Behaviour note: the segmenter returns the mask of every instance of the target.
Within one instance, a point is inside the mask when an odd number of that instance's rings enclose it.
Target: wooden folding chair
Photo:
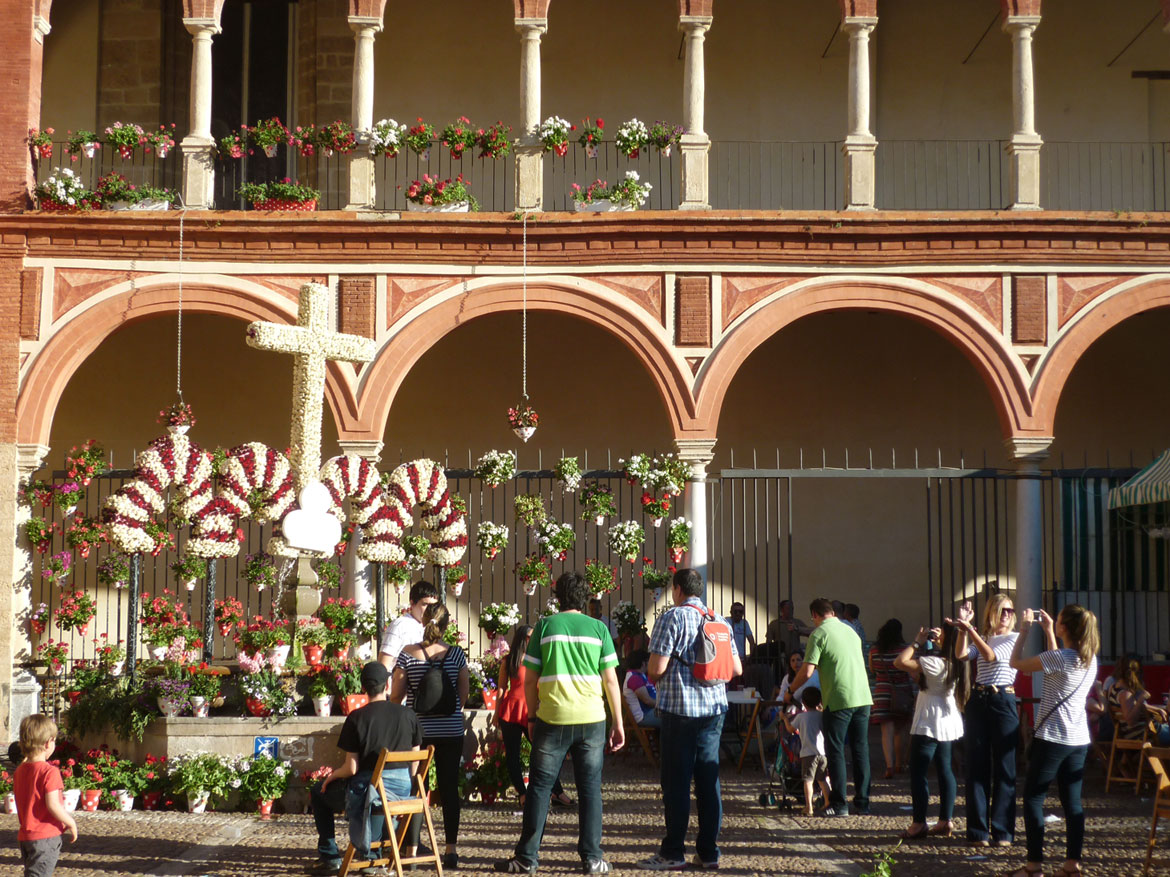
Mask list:
[[[1114,733],[1110,749],[1106,779],[1107,794],[1111,783],[1134,785],[1134,794],[1138,795],[1144,764],[1141,752],[1148,740],[1149,734],[1148,724],[1144,727],[1141,738],[1126,739],[1120,736],[1125,723],[1120,711],[1112,708],[1110,712],[1114,726]],[[1138,752],[1138,762],[1136,776],[1131,778],[1121,775],[1121,759],[1118,752]]]
[[[1156,787],[1143,875],[1149,875],[1156,841],[1157,826],[1159,818],[1170,818],[1170,779],[1163,761],[1170,755],[1170,749],[1151,748],[1148,743],[1144,754],[1154,774]]]
[[[385,816],[381,840],[371,841],[371,859],[364,861],[353,861],[357,851],[350,841],[340,867],[338,877],[345,877],[348,872],[393,864],[398,877],[403,876],[403,865],[432,862],[439,877],[443,874],[439,850],[428,806],[426,778],[434,753],[434,746],[428,746],[424,749],[399,752],[382,751],[376,763],[371,780],[382,802],[381,808]],[[389,767],[414,765],[411,782],[414,793],[410,798],[393,800],[388,796],[382,782],[383,770]],[[402,857],[400,851],[410,820],[421,815],[432,854],[425,856]],[[391,827],[394,817],[399,817],[399,825],[396,833]],[[391,855],[385,855],[388,847]]]
[[[628,703],[623,695],[622,699],[623,719],[626,728],[632,731],[639,742],[647,758],[655,768],[659,768],[659,762],[654,750],[651,740],[651,735],[657,735],[657,729],[640,726],[634,719]]]
[[[743,737],[743,746],[738,761],[737,772],[742,773],[743,765],[753,738],[756,738],[761,764],[761,769],[767,774],[767,769],[762,730],[760,720],[761,716],[765,710],[775,707],[783,708],[782,702],[759,699],[755,704],[749,717],[747,730]]]

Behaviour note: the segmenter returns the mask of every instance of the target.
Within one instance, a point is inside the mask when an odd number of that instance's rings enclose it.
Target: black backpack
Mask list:
[[[445,660],[449,654],[450,650],[443,654],[426,662],[426,669],[419,681],[414,694],[414,710],[418,716],[447,716],[455,713],[458,703],[456,691],[444,666]]]

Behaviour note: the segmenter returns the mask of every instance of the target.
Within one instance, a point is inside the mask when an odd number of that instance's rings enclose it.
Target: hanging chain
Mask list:
[[[523,214],[522,263],[522,294],[523,298],[522,305],[522,398],[525,403],[528,399],[527,388],[527,213]]]
[[[176,360],[176,389],[179,402],[183,403],[182,382],[182,345],[183,323],[183,262],[185,235],[184,222],[188,209],[185,205],[180,215],[179,230],[178,275],[178,308],[177,331]]]

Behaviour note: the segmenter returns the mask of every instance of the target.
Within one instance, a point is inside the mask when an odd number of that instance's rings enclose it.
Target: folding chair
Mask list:
[[[1160,749],[1152,748],[1147,745],[1145,755],[1154,774],[1156,787],[1143,875],[1148,875],[1150,871],[1153,853],[1156,842],[1156,831],[1159,818],[1170,818],[1170,778],[1163,764],[1163,759],[1170,755],[1170,749]]]
[[[367,861],[354,861],[356,849],[351,841],[341,863],[338,877],[345,877],[348,872],[393,864],[398,877],[403,876],[403,865],[432,862],[439,877],[443,874],[441,859],[427,800],[426,778],[434,753],[434,746],[428,746],[424,749],[399,752],[382,751],[376,763],[371,781],[382,802],[381,808],[385,816],[381,840],[371,841],[371,857],[375,856],[375,851],[382,854]],[[382,780],[382,771],[388,767],[416,765],[411,780],[414,796],[392,801],[385,791]],[[400,848],[406,834],[410,820],[421,815],[431,850],[431,855],[402,858]],[[401,817],[396,834],[391,827],[394,817]],[[391,856],[385,855],[388,846]]]
[[[759,752],[762,770],[767,774],[767,768],[763,735],[760,719],[763,712],[774,707],[784,708],[781,701],[767,701],[760,699],[755,704],[749,717],[747,730],[743,737],[743,746],[737,763],[737,772],[742,773],[743,765],[753,738],[757,740],[757,747]]]
[[[628,703],[623,695],[622,699],[623,719],[626,728],[631,730],[638,740],[647,758],[656,769],[660,766],[650,738],[651,734],[657,734],[657,729],[640,726],[634,719]]]
[[[1125,722],[1119,710],[1111,709],[1110,714],[1114,724],[1114,736],[1111,744],[1106,779],[1106,790],[1107,794],[1111,783],[1124,784],[1133,784],[1135,796],[1139,792],[1144,763],[1141,753],[1149,738],[1149,725],[1144,726],[1141,738],[1124,739],[1121,735]],[[1121,775],[1121,758],[1118,757],[1118,752],[1138,752],[1138,763],[1136,777],[1130,778]],[[1115,764],[1117,769],[1115,774]]]

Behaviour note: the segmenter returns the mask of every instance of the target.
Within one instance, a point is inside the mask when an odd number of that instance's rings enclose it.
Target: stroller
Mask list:
[[[759,795],[759,805],[766,807],[775,806],[779,809],[786,810],[794,804],[803,808],[804,794],[799,753],[801,746],[799,735],[792,733],[786,733],[782,723],[779,728],[779,743],[774,760],[767,770],[768,789]]]

